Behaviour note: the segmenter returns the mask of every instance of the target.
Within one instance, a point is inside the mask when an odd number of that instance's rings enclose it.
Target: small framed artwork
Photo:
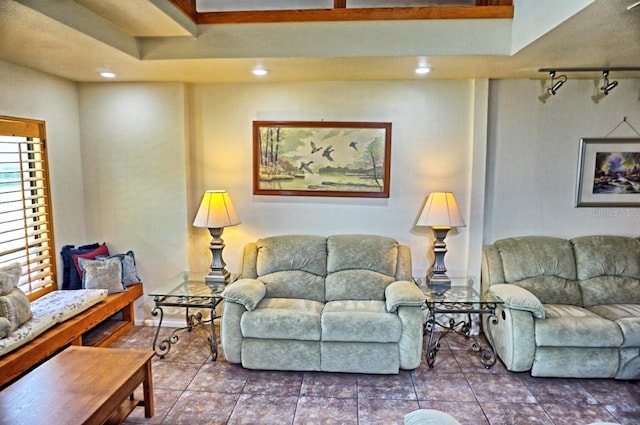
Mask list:
[[[368,122],[262,121],[253,121],[253,193],[259,195],[349,197],[388,198],[390,189],[391,123]]]
[[[640,207],[640,138],[582,138],[580,142],[576,197],[576,207]]]

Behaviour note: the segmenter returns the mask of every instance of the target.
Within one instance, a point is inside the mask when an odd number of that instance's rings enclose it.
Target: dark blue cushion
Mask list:
[[[61,255],[63,263],[63,279],[61,289],[82,289],[82,281],[72,259],[72,255],[78,255],[85,254],[94,250],[100,246],[99,242],[94,244],[83,245],[76,248],[72,245],[64,245],[61,250]]]

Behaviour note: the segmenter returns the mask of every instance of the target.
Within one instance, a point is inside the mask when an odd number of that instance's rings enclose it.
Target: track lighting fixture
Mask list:
[[[555,95],[559,89],[567,80],[567,79],[566,75],[561,75],[556,78],[556,72],[554,71],[550,71],[551,85],[547,90],[550,94]]]
[[[618,85],[618,81],[615,80],[610,82],[608,78],[609,72],[608,70],[603,70],[602,75],[603,73],[603,80],[604,78],[603,86],[600,88],[604,95],[608,95],[610,91]]]

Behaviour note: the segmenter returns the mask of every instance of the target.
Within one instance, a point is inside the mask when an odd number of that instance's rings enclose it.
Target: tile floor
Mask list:
[[[640,383],[602,379],[557,379],[533,378],[527,373],[509,373],[499,361],[491,370],[484,369],[464,338],[446,338],[432,370],[424,364],[414,371],[403,371],[397,375],[369,375],[305,372],[250,371],[221,359],[211,362],[202,327],[199,331],[179,333],[180,340],[164,359],[155,358],[153,362],[154,388],[156,411],[154,418],[145,419],[140,406],[127,419],[126,424],[146,423],[172,425],[185,424],[332,424],[402,424],[405,413],[420,408],[434,408],[450,413],[464,425],[581,425],[599,421],[633,425],[640,425]],[[155,328],[135,327],[116,341],[112,346],[136,348],[151,348]],[[170,329],[163,329],[162,334],[167,335]]]

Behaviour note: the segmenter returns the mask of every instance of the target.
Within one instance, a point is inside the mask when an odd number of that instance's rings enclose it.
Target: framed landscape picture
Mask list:
[[[640,207],[640,138],[582,138],[580,142],[576,202],[576,207]]]
[[[259,195],[312,196],[388,198],[390,183],[391,123],[367,122],[253,121],[253,193]]]

